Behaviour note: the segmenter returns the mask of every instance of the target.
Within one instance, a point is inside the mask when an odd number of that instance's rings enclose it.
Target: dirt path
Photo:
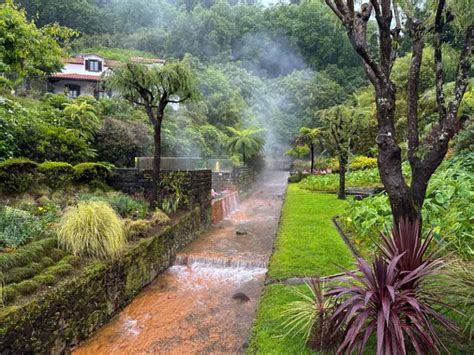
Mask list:
[[[264,281],[268,259],[271,254],[286,185],[287,173],[273,172],[264,175],[250,197],[242,202],[238,209],[223,221],[211,227],[209,231],[187,247],[177,256],[176,265],[168,269],[138,295],[131,304],[98,331],[85,343],[75,350],[73,354],[134,354],[159,353],[163,354],[218,353],[241,353],[245,351],[245,343],[249,334]]]

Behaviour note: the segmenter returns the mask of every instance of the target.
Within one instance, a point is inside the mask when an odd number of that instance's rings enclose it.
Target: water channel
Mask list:
[[[237,209],[198,238],[178,254],[174,265],[159,276],[126,307],[107,324],[93,334],[90,339],[74,350],[73,354],[147,354],[151,353],[174,354],[207,353],[244,353],[263,285],[268,261],[276,234],[288,174],[284,172],[270,172],[262,175],[249,197],[242,200]]]

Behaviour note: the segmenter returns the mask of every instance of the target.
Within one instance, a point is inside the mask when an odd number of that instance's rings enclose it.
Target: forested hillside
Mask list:
[[[275,7],[233,4],[222,1],[214,2],[170,2],[162,0],[98,1],[17,1],[39,27],[55,22],[79,31],[80,35],[71,44],[70,53],[99,53],[110,59],[126,60],[131,56],[153,56],[166,59],[189,57],[198,76],[202,100],[186,105],[186,109],[171,113],[174,117],[164,123],[164,150],[167,155],[190,156],[225,156],[224,139],[229,134],[228,126],[241,128],[255,126],[266,128],[267,151],[281,156],[289,147],[300,127],[317,124],[316,112],[342,102],[358,88],[366,85],[366,80],[361,70],[358,57],[352,50],[342,29],[334,23],[327,8],[318,2],[304,2],[300,6],[286,5]]]

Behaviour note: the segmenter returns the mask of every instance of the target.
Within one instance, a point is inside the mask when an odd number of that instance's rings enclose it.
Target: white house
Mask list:
[[[55,93],[64,93],[73,98],[82,95],[90,95],[98,98],[106,96],[109,97],[113,95],[111,91],[106,91],[103,85],[103,74],[122,63],[114,60],[109,60],[94,54],[80,54],[70,58],[64,59],[64,66],[61,72],[53,74],[48,77],[49,87],[49,91]],[[149,58],[135,57],[130,59],[132,62],[148,64],[164,64],[165,60],[154,58]]]

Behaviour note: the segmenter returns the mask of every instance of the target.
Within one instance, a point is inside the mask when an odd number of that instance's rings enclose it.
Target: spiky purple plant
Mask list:
[[[412,349],[418,354],[432,353],[439,354],[442,343],[434,328],[436,323],[453,332],[458,332],[456,325],[435,310],[433,306],[444,306],[424,286],[429,276],[439,273],[445,265],[443,261],[427,251],[432,239],[431,235],[422,242],[419,222],[413,223],[403,220],[389,238],[384,238],[384,244],[381,248],[381,255],[376,257],[371,267],[364,259],[359,258],[356,272],[347,271],[348,285],[334,287],[328,294],[342,302],[330,319],[345,329],[345,337],[338,349],[338,354],[349,354],[356,350],[362,353],[371,335],[375,334],[377,340],[376,353],[382,355],[405,354]]]

